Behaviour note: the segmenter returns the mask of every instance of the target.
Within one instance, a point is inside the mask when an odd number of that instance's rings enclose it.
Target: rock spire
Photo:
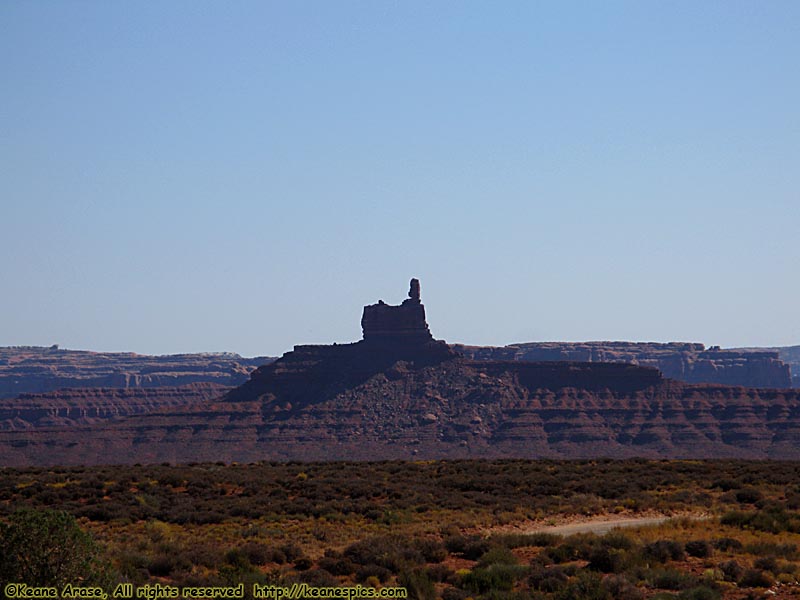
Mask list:
[[[418,279],[414,278],[410,280],[410,287],[407,299],[397,306],[389,305],[380,300],[376,304],[365,306],[361,322],[363,333],[363,339],[368,342],[380,342],[406,344],[420,344],[430,342],[433,338],[426,323],[425,310],[420,298],[420,284]]]

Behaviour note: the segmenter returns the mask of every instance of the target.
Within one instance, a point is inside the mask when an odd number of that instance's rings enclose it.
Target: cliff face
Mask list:
[[[733,349],[741,352],[752,353],[776,352],[781,360],[790,366],[791,370],[793,387],[800,388],[800,346],[786,346],[784,347],[745,348],[741,348]]]
[[[515,344],[503,347],[484,347],[453,345],[455,350],[474,360],[562,361],[609,362],[623,362],[660,369],[665,377],[691,383],[712,383],[753,387],[782,389],[792,387],[792,379],[789,365],[782,361],[777,351],[771,349],[750,351],[709,349],[698,343],[581,342],[577,343],[557,342]]]
[[[181,386],[193,383],[204,382],[230,386],[238,385],[246,380],[253,369],[274,359],[268,357],[246,358],[230,353],[186,354],[159,356],[140,355],[133,353],[105,353],[38,347],[0,347],[0,398],[11,398],[24,393],[42,393],[64,388],[87,388],[91,387],[114,388],[145,388]]]
[[[425,322],[418,287],[412,284],[409,301],[394,307],[380,302],[364,309],[364,340],[353,344],[326,346],[299,346],[275,362],[257,369],[248,382],[218,399],[169,407],[89,426],[49,427],[0,431],[0,456],[8,466],[98,463],[288,460],[359,460],[494,457],[536,457],[771,458],[800,459],[800,390],[753,389],[720,385],[689,384],[665,379],[656,368],[615,362],[522,361],[506,354],[498,361],[470,360],[458,355],[444,342],[433,339]],[[688,347],[685,351],[703,354],[702,347]]]
[[[405,361],[416,367],[428,366],[456,358],[457,354],[443,341],[434,340],[429,330],[420,296],[419,280],[412,279],[408,299],[398,306],[389,305],[380,300],[377,304],[365,306],[362,319],[363,339],[359,342],[341,345],[312,345],[298,346],[275,362],[261,367],[253,372],[249,381],[227,396],[229,402],[256,399],[263,402],[271,402],[277,399],[290,406],[302,406],[331,397],[345,390],[356,387],[377,373],[388,370],[399,361]]]
[[[224,398],[110,421],[95,426],[56,429],[40,427],[25,431],[0,431],[0,455],[8,466],[151,462],[294,460],[359,460],[500,457],[535,458],[547,457],[756,458],[800,459],[800,391],[752,389],[711,385],[693,385],[662,379],[654,370],[624,365],[546,363],[542,364],[473,362],[458,358],[423,367],[402,360],[351,388],[293,402],[275,387],[267,396],[238,390]],[[566,385],[580,380],[594,382],[592,390]]]
[[[106,420],[178,407],[210,400],[223,395],[232,388],[213,383],[195,383],[186,386],[154,388],[74,388],[39,394],[23,394],[14,399],[0,399],[0,430],[13,431],[26,431],[38,427],[53,429],[100,423]]]

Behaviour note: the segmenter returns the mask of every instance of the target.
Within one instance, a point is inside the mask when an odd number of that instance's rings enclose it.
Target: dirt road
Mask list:
[[[554,526],[541,527],[529,530],[525,533],[551,533],[566,536],[579,533],[588,533],[603,534],[615,528],[635,527],[640,526],[656,525],[675,517],[660,516],[658,517],[620,518],[612,519],[600,519]]]

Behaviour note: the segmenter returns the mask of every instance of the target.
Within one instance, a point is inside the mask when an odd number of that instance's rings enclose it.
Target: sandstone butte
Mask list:
[[[363,340],[348,344],[297,346],[278,360],[254,370],[246,383],[214,398],[201,397],[210,390],[197,390],[191,402],[175,401],[166,408],[69,426],[55,422],[33,427],[0,429],[0,456],[4,466],[211,461],[436,459],[453,458],[583,458],[600,457],[800,459],[800,390],[687,383],[665,378],[657,368],[620,362],[528,361],[491,350],[492,356],[465,356],[443,341],[433,339],[427,324],[418,281],[412,280],[408,298],[397,307],[380,302],[363,308]],[[34,408],[47,402],[43,397],[27,398]]]

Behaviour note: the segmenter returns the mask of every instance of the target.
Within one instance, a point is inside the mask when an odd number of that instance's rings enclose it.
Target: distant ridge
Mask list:
[[[751,353],[772,352],[776,352],[781,360],[790,366],[792,375],[792,381],[793,387],[800,388],[800,345],[795,346],[775,347],[758,347],[736,348],[732,349],[741,352]]]
[[[384,459],[645,457],[650,458],[767,458],[800,459],[800,390],[761,389],[715,384],[689,384],[664,378],[658,368],[614,362],[471,360],[429,333],[418,281],[412,280],[408,299],[396,307],[380,301],[364,308],[362,341],[349,344],[296,346],[292,352],[253,371],[248,381],[221,397],[175,405],[97,424],[0,431],[0,455],[6,466],[154,462],[293,460],[380,460]]]
[[[536,342],[518,343],[503,347],[485,347],[454,345],[454,349],[468,357],[477,360],[558,361],[619,362],[655,367],[661,371],[665,377],[691,383],[710,383],[750,387],[783,389],[792,387],[792,368],[782,360],[779,349],[721,349],[717,347],[707,348],[700,343],[671,342],[667,343],[609,341],[589,342]],[[800,373],[800,354],[794,371]]]
[[[253,369],[274,359],[270,357],[245,358],[233,353],[204,353],[155,356],[132,353],[97,352],[61,349],[55,345],[48,347],[28,346],[0,347],[0,398],[12,398],[24,393],[45,393],[64,388],[147,388],[180,386],[195,383],[214,383],[226,386],[233,386],[244,383]]]

